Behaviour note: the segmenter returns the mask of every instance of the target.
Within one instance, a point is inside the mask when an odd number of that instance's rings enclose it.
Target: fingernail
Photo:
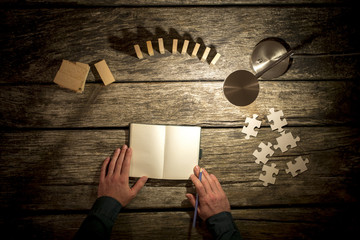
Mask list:
[[[197,164],[195,167],[195,170],[199,171],[199,166]]]

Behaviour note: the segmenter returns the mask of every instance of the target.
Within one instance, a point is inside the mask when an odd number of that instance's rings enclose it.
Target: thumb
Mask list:
[[[135,196],[143,187],[147,181],[148,179],[148,177],[144,176],[140,178],[131,189],[133,191],[134,191]]]
[[[195,197],[193,194],[187,193],[186,196],[194,208],[195,206],[195,200],[196,202]]]
[[[187,193],[186,196],[194,208],[195,208],[196,200],[195,196],[192,194]],[[199,205],[197,211],[198,211],[199,217],[203,219],[200,215],[201,213],[201,209]]]

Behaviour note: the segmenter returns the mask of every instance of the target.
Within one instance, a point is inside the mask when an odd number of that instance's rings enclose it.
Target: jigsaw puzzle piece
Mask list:
[[[285,118],[282,119],[282,118],[284,115],[282,110],[275,112],[274,108],[270,108],[272,109],[269,109],[270,113],[271,114],[267,115],[267,118],[270,123],[273,122],[273,124],[270,124],[270,126],[273,131],[277,129],[279,131],[277,132],[281,132],[284,131],[283,126],[287,125],[287,122]]]
[[[276,164],[272,163],[271,166],[265,165],[263,165],[262,171],[267,172],[264,174],[260,173],[259,179],[264,182],[263,184],[264,186],[268,186],[269,182],[271,184],[275,184],[275,181],[276,179],[274,175],[278,175],[279,169],[276,169]]]
[[[274,153],[274,152],[271,148],[272,145],[269,141],[267,145],[262,142],[261,142],[258,147],[259,148],[261,148],[261,150],[260,152],[257,150],[254,151],[253,154],[256,158],[255,162],[258,164],[260,164],[261,161],[264,164],[266,164],[269,159],[267,156],[271,157]]]
[[[282,132],[281,131],[281,136],[277,138],[276,139],[278,144],[276,145],[274,145],[274,149],[276,149],[280,148],[282,152],[286,152],[288,150],[288,146],[290,146],[290,148],[293,148],[297,146],[297,142],[300,141],[300,137],[296,136],[298,137],[294,138],[291,132],[286,133],[286,131]]]
[[[287,163],[288,169],[285,169],[286,173],[291,173],[293,177],[297,176],[298,174],[302,173],[307,170],[307,168],[306,164],[310,163],[308,162],[310,161],[306,158],[304,161],[300,155],[299,157],[295,158],[295,163],[292,162],[294,161],[291,161]]]
[[[243,127],[242,132],[246,134],[245,139],[249,139],[251,135],[252,136],[256,137],[258,132],[254,130],[255,127],[260,129],[261,123],[262,122],[256,119],[258,116],[257,114],[253,114],[253,118],[246,117],[245,123],[248,123],[248,125]]]

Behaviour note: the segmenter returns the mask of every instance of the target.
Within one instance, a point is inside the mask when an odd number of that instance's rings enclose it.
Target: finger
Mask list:
[[[216,177],[215,175],[211,174],[210,175],[211,179],[212,178],[214,185],[214,189],[213,187],[214,191],[216,188],[216,191],[222,191],[222,188],[220,183]]]
[[[204,196],[206,195],[206,191],[204,187],[202,182],[200,182],[200,181],[193,173],[190,177],[190,178],[195,186],[196,190],[199,195],[200,196]]]
[[[118,158],[116,162],[115,168],[114,171],[115,174],[119,174],[119,176],[122,168],[122,167],[125,155],[127,150],[127,146],[125,145],[123,145]]]
[[[202,179],[201,181],[204,186],[205,189],[207,193],[213,192],[212,185],[211,187],[212,180],[209,175],[205,169],[203,169],[202,172]]]
[[[138,192],[142,189],[148,179],[148,177],[144,176],[140,178],[131,189],[132,192],[133,190],[134,197],[136,196]]]
[[[106,172],[110,159],[110,157],[107,157],[104,161],[101,168],[100,177],[100,181],[104,180],[106,176]]]
[[[194,173],[196,177],[199,177],[200,167],[197,165],[196,165],[193,170]]]
[[[193,207],[195,208],[196,202],[196,197],[192,194],[187,193],[186,196],[190,202]],[[197,210],[199,215],[201,214],[201,207],[199,203],[198,208]]]
[[[114,153],[111,160],[110,165],[109,163],[108,175],[112,175],[113,174],[117,159],[118,159],[120,153],[120,149],[118,147],[114,152]]]
[[[193,207],[195,207],[196,198],[195,197],[193,194],[187,193],[186,196],[190,202]]]
[[[126,150],[125,157],[122,168],[120,174],[122,176],[125,178],[129,178],[130,166],[132,155],[132,150],[133,149],[129,148]]]
[[[208,172],[204,169],[203,170],[203,176],[204,174],[206,178],[209,183],[210,186],[212,191],[215,192],[217,189],[217,187],[213,179]]]

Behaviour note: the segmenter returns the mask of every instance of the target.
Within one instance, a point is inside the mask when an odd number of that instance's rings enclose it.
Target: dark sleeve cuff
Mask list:
[[[122,206],[118,201],[111,197],[105,196],[101,196],[103,197],[98,198],[93,205],[89,214],[90,215],[95,215],[102,219],[113,222],[115,222],[116,218],[122,207]]]
[[[79,240],[79,239],[83,240],[96,239],[110,239],[111,232],[117,216],[120,211],[122,206],[118,201],[110,197],[104,196],[97,199],[93,205],[88,215],[82,224],[75,236],[74,239]]]
[[[241,239],[241,237],[236,225],[233,220],[232,216],[230,212],[225,212],[225,211],[210,217],[206,220],[206,224],[208,228],[211,232],[215,239]]]

